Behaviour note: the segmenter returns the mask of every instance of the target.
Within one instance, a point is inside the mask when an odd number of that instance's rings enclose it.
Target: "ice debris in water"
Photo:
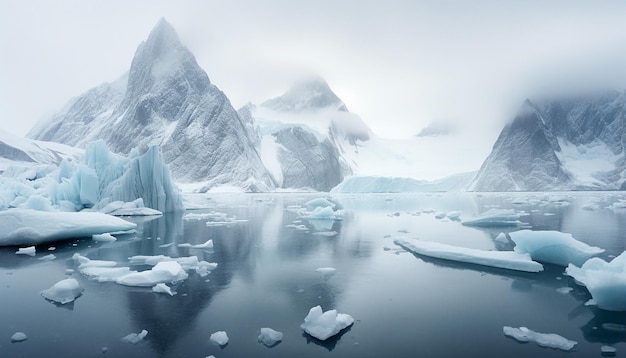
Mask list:
[[[148,332],[148,331],[145,329],[138,333],[131,333],[122,338],[122,341],[133,344],[136,344],[141,341],[147,336]]]
[[[566,274],[572,277],[579,283],[584,284],[592,297],[592,302],[600,308],[611,311],[626,311],[626,251],[625,251],[611,261],[607,262],[599,258],[592,258],[586,261],[580,268],[571,263],[566,269]]]
[[[95,212],[53,212],[19,209],[12,209],[0,212],[0,220],[3,230],[0,231],[0,246],[11,245],[40,244],[58,240],[82,237],[89,237],[95,234],[135,229],[137,225],[117,217]]]
[[[503,333],[507,336],[512,338],[520,342],[534,342],[540,346],[568,351],[572,349],[578,342],[569,340],[557,334],[551,333],[539,333],[525,327],[515,328],[507,326],[503,326]]]
[[[11,337],[11,341],[12,343],[21,342],[27,340],[27,337],[25,333],[21,332],[15,332]]]
[[[172,296],[176,294],[172,291],[170,287],[163,283],[158,283],[158,284],[152,287],[152,291],[156,293],[165,293],[170,295],[171,296]]]
[[[555,231],[540,231],[522,230],[508,233],[516,245],[514,251],[522,254],[529,253],[533,260],[565,266],[571,263],[575,265],[579,266],[592,257],[605,251],[601,248],[590,246],[573,238],[571,234]]]
[[[117,240],[114,236],[108,233],[103,233],[105,234],[96,234],[92,235],[92,239],[95,241],[102,242],[112,242]]]
[[[260,330],[260,334],[258,337],[258,341],[265,345],[265,346],[272,347],[279,343],[282,339],[283,337],[283,333],[281,332],[276,331],[270,328],[261,328]]]
[[[153,286],[159,283],[182,281],[188,277],[188,275],[179,263],[175,261],[163,261],[156,264],[152,269],[139,272],[132,272],[117,279],[116,282],[123,285],[130,286]]]
[[[56,256],[53,254],[49,254],[39,258],[39,260],[46,261],[51,261],[56,259]]]
[[[350,326],[354,323],[353,317],[347,314],[337,313],[336,309],[323,312],[320,305],[311,308],[301,327],[306,333],[322,341],[327,339],[337,334],[342,330]]]
[[[516,213],[513,209],[509,210],[503,209],[491,209],[474,218],[469,220],[462,221],[462,224],[466,226],[485,227],[498,227],[517,226],[521,224],[520,220],[519,222],[520,215]]]
[[[573,290],[573,288],[569,287],[561,287],[556,289],[557,292],[563,294],[567,294]]]
[[[320,267],[322,268],[317,268],[315,271],[322,274],[326,277],[328,277],[333,275],[336,273],[336,269],[331,267]]]
[[[543,266],[539,263],[532,260],[529,254],[522,254],[511,251],[489,251],[453,246],[436,242],[422,241],[408,241],[399,239],[393,242],[410,252],[420,255],[441,259],[506,269],[530,272],[538,272],[543,271]]]
[[[19,250],[14,253],[18,255],[22,255],[35,256],[36,254],[36,250],[35,246],[29,246],[31,247],[18,248],[18,249]]]
[[[224,331],[219,331],[212,333],[210,336],[210,340],[219,345],[219,346],[223,346],[227,344],[229,341],[229,339],[226,332]]]
[[[209,240],[201,244],[196,244],[184,243],[176,245],[179,247],[186,248],[202,249],[206,248],[209,249],[214,247],[213,240],[209,239]]]
[[[308,210],[313,210],[318,207],[322,207],[322,208],[326,207],[330,207],[331,209],[335,208],[336,204],[333,203],[327,199],[323,198],[317,198],[309,201],[304,204]]]
[[[56,283],[51,287],[45,290],[41,291],[41,295],[48,300],[61,304],[65,304],[73,301],[83,293],[84,289],[80,287],[80,286],[77,280],[72,278],[67,278]]]
[[[605,356],[612,356],[616,355],[617,349],[614,347],[608,345],[604,345],[602,346],[601,347],[601,354]]]

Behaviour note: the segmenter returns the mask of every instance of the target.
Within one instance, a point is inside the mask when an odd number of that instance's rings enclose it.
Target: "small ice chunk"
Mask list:
[[[15,252],[15,254],[20,255],[36,256],[36,250],[35,246],[28,246],[30,247],[18,248],[18,251]]]
[[[604,356],[612,356],[616,355],[617,349],[614,347],[608,345],[604,345],[602,346],[601,347],[601,354]]]
[[[158,283],[158,284],[152,287],[152,291],[156,293],[165,293],[171,295],[169,296],[173,296],[176,293],[172,292],[172,291],[170,287],[163,283]]]
[[[306,333],[322,341],[328,339],[328,338],[337,334],[342,330],[350,326],[354,323],[354,319],[350,315],[338,313],[336,310],[331,310],[323,312],[320,305],[311,308],[301,327]]]
[[[217,331],[210,335],[210,340],[214,342],[220,346],[224,346],[228,343],[229,339],[226,332],[224,331]]]
[[[606,310],[615,311],[626,311],[626,250],[610,262],[608,262],[596,257],[587,260],[580,268],[571,263],[566,269],[566,274],[572,277],[578,282],[584,284],[591,295],[593,300],[598,307]]]
[[[198,249],[208,248],[212,248],[214,247],[213,240],[209,239],[209,240],[201,244],[193,244],[187,243],[179,244],[176,246],[185,248],[183,247]]]
[[[504,325],[503,330],[504,335],[510,337],[520,342],[534,342],[540,346],[568,351],[572,349],[578,342],[569,340],[557,334],[551,333],[539,333],[531,330],[525,327],[515,328]]]
[[[105,234],[96,234],[92,235],[92,239],[95,241],[102,242],[112,242],[117,240],[114,236],[108,233],[103,233]]]
[[[133,344],[136,344],[141,341],[147,336],[148,332],[148,331],[144,329],[139,333],[131,333],[122,338],[122,341]]]
[[[322,268],[317,268],[315,271],[324,275],[325,276],[330,276],[335,274],[336,273],[336,269],[331,267],[320,267]]]
[[[515,252],[522,253],[528,253],[534,260],[565,266],[571,263],[575,265],[579,266],[593,256],[605,251],[601,248],[590,246],[573,238],[571,234],[555,231],[542,231],[521,230],[509,233],[512,240],[516,245],[514,248]]]
[[[304,204],[308,209],[309,210],[314,210],[315,208],[322,207],[322,208],[327,207],[333,209],[336,205],[330,201],[324,198],[317,198],[309,201]]]
[[[313,235],[318,236],[322,236],[329,237],[336,236],[337,234],[337,232],[335,231],[321,231],[317,232],[314,232]]]
[[[52,246],[48,248],[48,251],[52,251],[56,250],[56,247]]]
[[[25,333],[21,332],[15,332],[11,337],[11,341],[12,343],[21,342],[27,340],[27,337]]]
[[[45,290],[41,291],[41,295],[45,298],[51,301],[61,304],[65,304],[73,301],[83,293],[84,289],[80,287],[80,286],[77,280],[72,278],[68,278],[58,282],[51,287]]]
[[[56,256],[53,254],[50,254],[43,256],[37,259],[44,261],[51,261],[56,259]]]
[[[86,268],[91,267],[112,267],[117,265],[117,262],[113,261],[97,260],[92,260],[86,257],[79,254],[80,253],[76,253],[71,257],[80,264],[78,268],[81,272]]]
[[[453,246],[436,242],[422,241],[417,241],[395,240],[394,243],[411,252],[420,255],[458,262],[463,262],[506,269],[530,272],[538,272],[543,271],[543,266],[539,263],[532,260],[529,254],[522,254],[511,251],[489,251]]]
[[[283,333],[281,332],[276,331],[270,328],[261,328],[260,330],[260,334],[258,337],[258,341],[264,344],[265,346],[272,347],[274,346],[281,341],[283,337]]]
[[[449,212],[445,215],[450,219],[455,221],[459,221],[462,213],[461,211],[452,211],[450,212]]]

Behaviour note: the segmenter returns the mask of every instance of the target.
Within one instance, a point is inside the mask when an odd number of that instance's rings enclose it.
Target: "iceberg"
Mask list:
[[[514,251],[521,254],[529,253],[533,260],[565,266],[571,263],[575,265],[580,266],[591,257],[604,252],[604,249],[590,246],[573,238],[571,234],[554,231],[542,231],[521,230],[509,233],[511,240],[516,244]]]
[[[270,328],[260,328],[260,334],[258,337],[258,341],[268,347],[272,347],[276,345],[281,341],[283,337],[283,333],[274,330]]]
[[[342,330],[350,326],[354,323],[353,317],[347,314],[337,313],[337,310],[329,310],[323,313],[321,306],[318,305],[310,309],[309,314],[305,317],[304,322],[301,327],[306,333],[318,339],[323,341],[337,334]]]
[[[126,158],[110,152],[103,141],[89,143],[85,152],[85,159],[80,164],[74,161],[64,160],[55,168],[44,172],[28,180],[4,175],[1,181],[3,188],[0,192],[0,210],[13,208],[28,209],[43,211],[100,211],[114,215],[154,215],[167,212],[184,210],[182,194],[173,181],[168,168],[164,163],[158,148],[154,145],[141,154],[135,149]]]
[[[539,333],[525,327],[515,328],[504,325],[503,330],[504,335],[512,338],[520,342],[534,342],[540,346],[568,351],[572,349],[577,343],[576,341],[569,340],[557,334],[551,333]]]
[[[420,255],[441,259],[506,269],[528,272],[538,272],[543,271],[543,266],[539,263],[532,260],[529,254],[522,254],[511,251],[487,251],[453,246],[435,242],[423,241],[417,241],[395,240],[394,243],[411,252]]]
[[[587,260],[580,268],[573,264],[569,264],[565,272],[587,288],[592,297],[593,301],[601,309],[612,311],[626,311],[626,250],[610,262],[606,262],[598,257]]]
[[[95,234],[101,234],[109,232],[124,231],[135,229],[137,225],[119,218],[97,212],[57,212],[39,211],[27,209],[11,209],[0,212],[0,221],[3,229],[0,233],[0,246],[23,245],[27,244],[35,245],[65,239],[85,237],[90,237]]]
[[[331,209],[335,207],[336,205],[327,199],[323,198],[317,198],[309,201],[304,204],[307,208],[309,210],[313,210],[318,207],[330,207]]]
[[[515,212],[515,210],[497,209],[490,209],[477,217],[473,219],[469,220],[462,221],[462,224],[466,226],[483,227],[500,227],[517,226],[521,224],[520,220],[519,222],[520,215]]]
[[[51,287],[45,290],[41,291],[41,295],[48,300],[61,304],[64,304],[72,302],[84,292],[84,288],[81,288],[77,280],[72,278],[67,278],[56,283]]]
[[[217,331],[210,335],[210,340],[214,342],[220,346],[225,346],[229,341],[229,339],[226,332],[224,331]]]

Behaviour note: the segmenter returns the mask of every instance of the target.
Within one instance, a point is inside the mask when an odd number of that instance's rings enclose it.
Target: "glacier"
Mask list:
[[[406,177],[380,176],[349,176],[331,190],[332,193],[403,193],[426,192],[457,191],[464,191],[472,180],[476,173],[474,172],[456,174],[435,180],[422,180]]]

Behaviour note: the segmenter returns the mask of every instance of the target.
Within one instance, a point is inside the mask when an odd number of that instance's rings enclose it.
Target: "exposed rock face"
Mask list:
[[[279,143],[278,158],[281,164],[283,180],[281,185],[285,188],[310,188],[319,191],[328,191],[343,180],[342,168],[339,159],[339,154],[336,147],[327,138],[320,143],[314,135],[298,126],[283,129],[273,134],[276,138],[276,143]]]
[[[581,190],[612,190],[621,188],[624,184],[624,172],[626,168],[626,159],[624,155],[626,114],[626,95],[615,92],[608,92],[600,95],[534,103],[527,101],[515,119],[505,127],[494,145],[493,149],[470,186],[470,190],[483,191],[504,191]]]
[[[173,175],[178,181],[189,182],[206,181],[206,188],[224,184],[235,185],[251,191],[264,191],[274,188],[274,182],[262,163],[247,128],[223,92],[211,83],[207,75],[197,64],[194,56],[180,41],[172,26],[162,19],[152,31],[146,41],[139,45],[132,62],[128,75],[112,84],[103,84],[72,100],[62,112],[43,125],[38,126],[29,133],[30,137],[60,142],[81,147],[96,139],[103,139],[112,151],[128,154],[134,147],[144,150],[153,145],[160,146],[166,163],[170,166]]]

